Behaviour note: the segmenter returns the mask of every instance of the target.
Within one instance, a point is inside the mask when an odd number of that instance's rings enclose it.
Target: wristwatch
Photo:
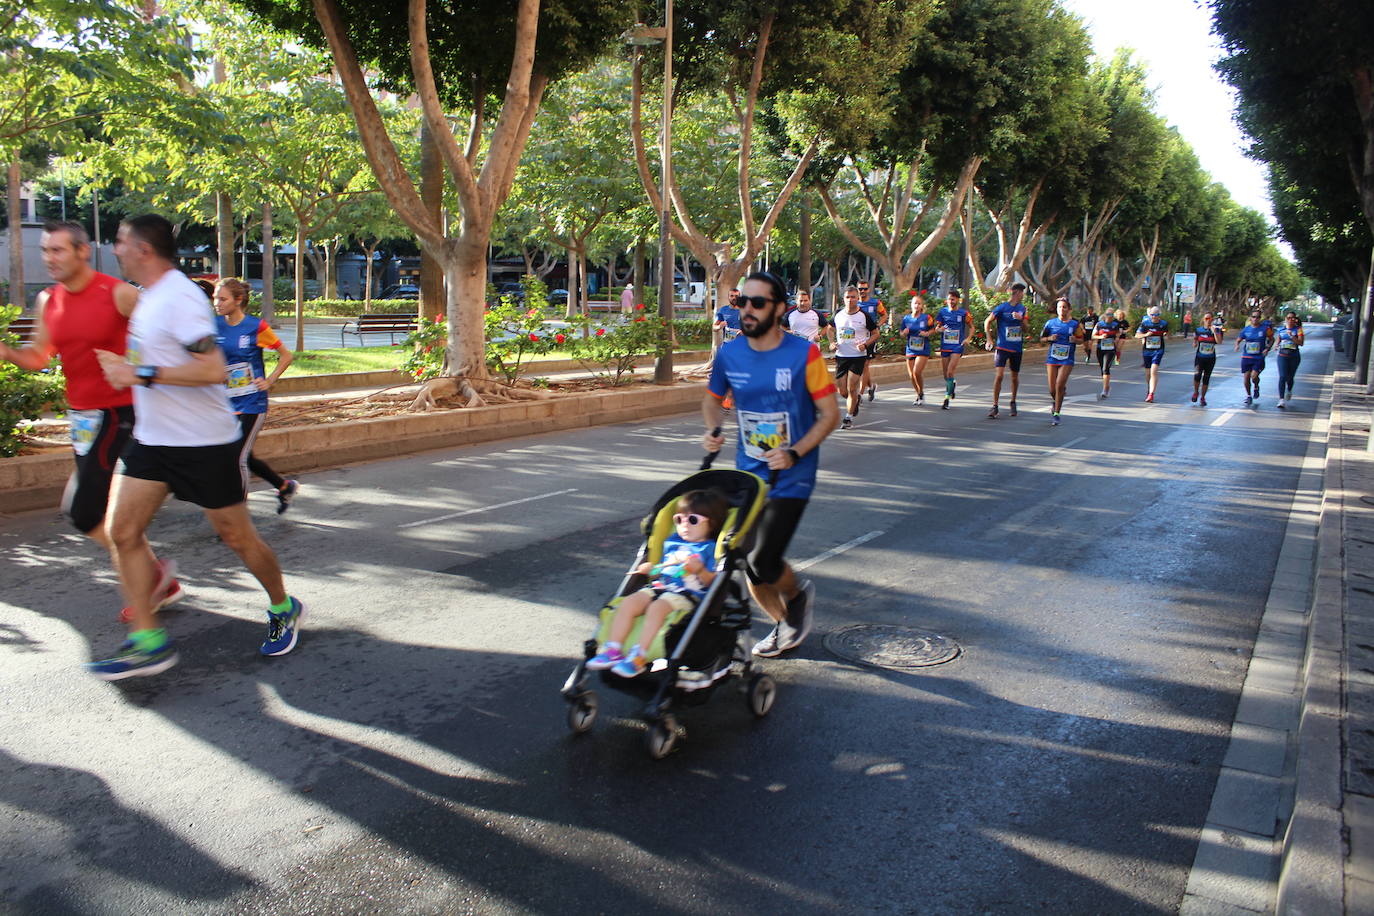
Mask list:
[[[140,365],[135,368],[135,373],[136,377],[144,387],[151,387],[158,376],[160,371],[159,367],[151,365]]]
[[[794,465],[800,462],[801,456],[794,448],[788,448],[785,450],[790,456]]]

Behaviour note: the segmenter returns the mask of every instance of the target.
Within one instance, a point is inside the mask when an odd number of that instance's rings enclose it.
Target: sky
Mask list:
[[[1092,37],[1096,54],[1107,59],[1121,46],[1132,48],[1147,70],[1156,93],[1156,109],[1193,147],[1204,169],[1227,188],[1238,203],[1259,211],[1273,224],[1263,165],[1245,156],[1246,138],[1233,121],[1234,93],[1211,67],[1221,54],[1219,44],[1211,32],[1210,8],[1193,0],[1154,0],[1150,3],[1133,3],[1120,0],[1062,0],[1063,6],[1084,20]]]

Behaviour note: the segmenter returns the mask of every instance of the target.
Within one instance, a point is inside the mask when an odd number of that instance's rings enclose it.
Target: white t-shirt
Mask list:
[[[857,357],[866,356],[866,352],[858,346],[859,342],[867,339],[876,325],[873,318],[866,312],[858,311],[851,313],[846,309],[837,312],[832,320],[836,331],[837,348],[836,354],[841,357]]]
[[[828,322],[826,318],[813,307],[804,311],[800,309],[794,309],[785,314],[784,319],[785,326],[793,333],[815,343],[820,335],[821,328],[827,326]]]
[[[185,348],[207,337],[213,339],[217,332],[212,310],[202,291],[184,273],[174,269],[164,274],[158,281],[141,292],[129,324],[128,359],[132,364],[171,367],[187,364],[194,358]],[[222,381],[203,386],[138,385],[133,388],[135,415],[134,438],[142,444],[154,446],[213,446],[237,441],[241,433]]]

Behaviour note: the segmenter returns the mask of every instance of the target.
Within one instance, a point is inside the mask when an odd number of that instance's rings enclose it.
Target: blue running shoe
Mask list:
[[[176,665],[179,659],[170,638],[159,647],[150,651],[139,650],[132,640],[124,642],[115,656],[104,660],[88,662],[85,667],[91,674],[103,680],[112,681],[133,677],[156,675]]]
[[[591,670],[607,670],[626,658],[619,645],[607,645],[603,650],[586,662],[586,669]]]
[[[641,648],[637,646],[632,649],[630,654],[610,668],[613,673],[622,677],[632,678],[642,674],[648,666],[648,662]]]
[[[290,596],[291,610],[284,614],[275,614],[269,611],[269,632],[267,638],[262,644],[260,650],[264,656],[279,656],[291,652],[297,643],[299,626],[305,610],[303,603]]]

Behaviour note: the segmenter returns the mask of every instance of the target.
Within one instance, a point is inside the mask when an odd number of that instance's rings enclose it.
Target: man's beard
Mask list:
[[[771,311],[764,317],[756,318],[756,323],[751,331],[741,320],[741,331],[746,337],[755,338],[759,338],[766,335],[775,327],[777,320],[775,313]]]

